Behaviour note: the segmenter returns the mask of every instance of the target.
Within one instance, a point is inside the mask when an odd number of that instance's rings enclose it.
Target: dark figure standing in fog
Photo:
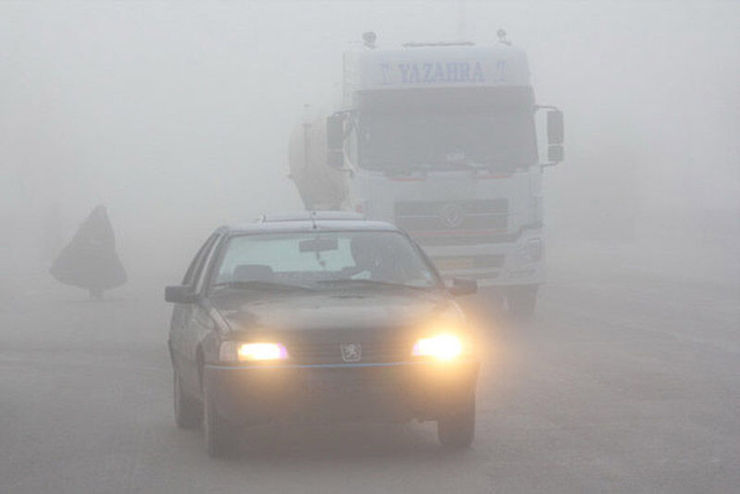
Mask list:
[[[104,206],[100,205],[95,208],[79,229],[72,240],[62,251],[50,269],[51,274],[62,283],[88,289],[92,298],[101,299],[104,291],[125,284],[127,276],[115,250],[115,236]]]

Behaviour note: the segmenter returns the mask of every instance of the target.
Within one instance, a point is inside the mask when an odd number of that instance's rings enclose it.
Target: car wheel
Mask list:
[[[202,421],[202,404],[197,400],[184,393],[179,375],[175,370],[173,381],[174,413],[177,426],[184,429],[193,429],[199,427]]]
[[[473,394],[465,405],[456,411],[438,419],[437,428],[438,438],[443,447],[450,449],[458,449],[467,448],[471,445],[474,438],[476,417],[475,414],[475,395]]]
[[[236,452],[239,439],[239,431],[219,414],[215,406],[215,402],[206,385],[204,392],[204,420],[203,418],[205,445],[209,456],[215,458],[230,456]]]
[[[535,311],[537,299],[537,291],[538,287],[535,285],[530,286],[520,286],[510,288],[507,293],[507,302],[509,313],[516,317],[525,318],[533,317]]]

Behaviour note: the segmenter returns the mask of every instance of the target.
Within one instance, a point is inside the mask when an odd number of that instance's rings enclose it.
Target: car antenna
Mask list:
[[[314,230],[317,229],[317,225],[315,219],[316,215],[316,211],[314,210],[310,212],[310,218],[312,222],[312,225]]]

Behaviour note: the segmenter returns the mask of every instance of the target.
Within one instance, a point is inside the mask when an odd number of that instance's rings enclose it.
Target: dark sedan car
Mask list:
[[[219,228],[208,238],[192,262],[180,286],[166,287],[166,301],[175,303],[168,342],[174,371],[174,404],[176,423],[183,428],[203,426],[208,453],[217,457],[233,451],[242,427],[272,422],[311,421],[405,421],[413,419],[437,421],[439,441],[446,447],[466,447],[473,441],[475,421],[475,393],[478,365],[464,315],[451,296],[475,292],[475,283],[457,279],[448,289],[420,248],[404,233],[388,223],[364,221],[346,213],[313,213],[293,217],[269,218],[244,226]]]

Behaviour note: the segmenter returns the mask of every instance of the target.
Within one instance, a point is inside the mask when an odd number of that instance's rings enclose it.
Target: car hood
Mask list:
[[[416,326],[439,317],[463,319],[462,313],[456,303],[444,292],[434,293],[385,293],[356,295],[352,294],[315,294],[285,295],[250,301],[237,297],[227,297],[213,301],[215,307],[228,323],[233,332],[247,332],[253,336],[258,332],[308,331],[331,330],[340,331],[408,327]]]

